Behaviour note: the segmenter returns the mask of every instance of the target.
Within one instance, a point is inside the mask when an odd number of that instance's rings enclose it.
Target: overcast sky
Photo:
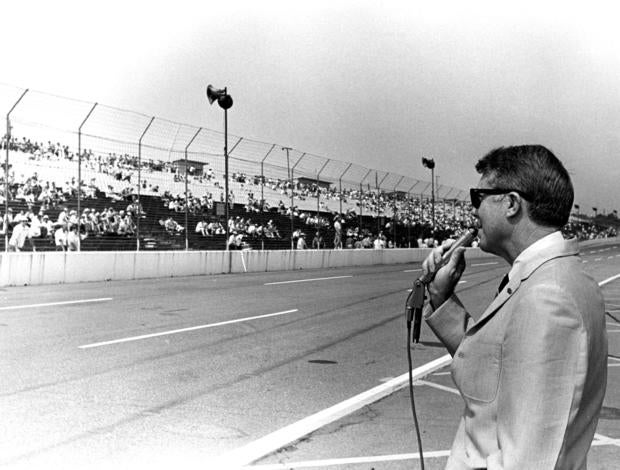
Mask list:
[[[19,1],[2,5],[0,82],[113,106],[216,130],[222,127],[221,115],[208,105],[204,95],[206,84],[227,87],[235,102],[229,114],[229,133],[247,138],[284,145],[310,153],[422,179],[431,177],[421,164],[421,156],[434,157],[440,183],[465,189],[478,183],[474,162],[490,149],[502,145],[540,143],[551,148],[571,172],[581,210],[620,210],[618,183],[620,179],[620,36],[618,9],[610,2],[582,1],[583,6],[568,2],[376,1],[183,1]]]

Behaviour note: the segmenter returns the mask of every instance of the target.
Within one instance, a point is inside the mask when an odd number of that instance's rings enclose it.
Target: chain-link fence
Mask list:
[[[296,247],[306,233],[323,248],[347,244],[347,235],[353,230],[355,242],[380,237],[395,246],[413,246],[419,237],[446,234],[468,224],[472,215],[463,190],[403,175],[373,169],[259,141],[116,108],[8,86],[0,84],[0,108],[6,112],[6,134],[1,143],[6,159],[1,190],[5,249],[143,250],[148,249],[224,249],[228,246],[263,249]],[[228,143],[229,220],[225,220],[225,137]]]

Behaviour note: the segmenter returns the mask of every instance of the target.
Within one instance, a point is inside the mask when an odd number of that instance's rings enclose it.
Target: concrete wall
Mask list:
[[[0,286],[34,285],[112,280],[123,280],[231,273],[280,271],[292,270],[407,263],[423,261],[431,249],[391,249],[369,250],[319,250],[235,251],[231,252],[217,251],[112,252],[60,252],[6,253],[0,254]],[[619,242],[615,238],[584,242],[579,245],[584,248],[594,245],[606,245]],[[494,257],[477,248],[467,248],[467,258]]]
[[[394,249],[372,250],[319,250],[235,251],[231,252],[217,251],[113,252],[62,252],[8,253],[0,254],[0,286],[32,285],[113,280],[123,280],[231,273],[279,271],[309,269],[420,262],[428,255],[429,249]],[[470,248],[468,256],[487,256],[478,249]]]

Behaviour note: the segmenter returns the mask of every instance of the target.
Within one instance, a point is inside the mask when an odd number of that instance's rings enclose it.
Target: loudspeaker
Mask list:
[[[226,88],[222,89],[215,89],[212,85],[208,85],[206,92],[206,94],[210,104],[217,100],[220,107],[224,109],[228,109],[232,107],[233,103],[231,96],[226,93]]]

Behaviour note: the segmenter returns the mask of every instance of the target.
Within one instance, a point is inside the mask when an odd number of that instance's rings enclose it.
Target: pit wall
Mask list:
[[[0,286],[36,285],[114,280],[127,280],[231,273],[279,271],[420,262],[426,257],[431,249],[385,249],[381,250],[328,250],[220,251],[96,252],[52,252],[6,253],[0,254]],[[468,256],[488,256],[476,248],[470,248]]]
[[[126,280],[219,274],[227,273],[262,272],[377,265],[383,265],[422,262],[431,249],[389,249],[371,250],[329,250],[219,251],[97,252],[52,252],[6,253],[0,254],[0,286],[16,286],[118,280]],[[496,258],[476,248],[467,248],[466,258]],[[581,247],[617,243],[617,238],[602,240],[596,240],[580,243]]]

